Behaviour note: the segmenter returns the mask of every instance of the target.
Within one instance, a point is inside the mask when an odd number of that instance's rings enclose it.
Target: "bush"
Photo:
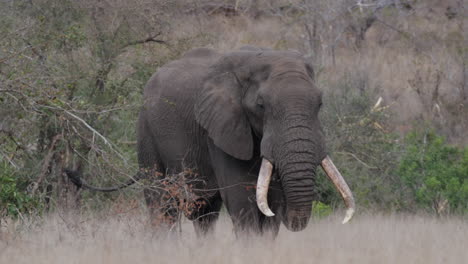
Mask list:
[[[397,136],[387,129],[390,118],[387,107],[375,104],[380,98],[369,85],[369,81],[366,74],[357,74],[341,76],[337,81],[329,81],[321,86],[330,87],[324,94],[324,106],[321,116],[326,135],[328,152],[350,187],[354,195],[357,205],[362,208],[368,208],[390,210],[398,210],[401,206],[399,190],[400,185],[399,178],[395,176],[394,169],[397,165],[401,146]],[[324,174],[320,173],[318,180],[318,199],[328,204],[342,205],[341,199],[333,186]]]
[[[468,147],[460,148],[447,144],[444,138],[432,131],[424,133],[412,131],[403,141],[388,128],[391,120],[386,107],[373,105],[377,97],[365,75],[356,74],[341,77],[340,81],[327,83],[323,86],[333,87],[324,94],[324,108],[321,115],[326,134],[329,153],[353,192],[357,205],[362,209],[373,209],[395,211],[423,211],[439,214],[468,214]],[[320,172],[318,180],[318,200],[332,207],[343,205],[341,199],[334,187],[324,174]]]
[[[0,217],[8,216],[16,218],[22,214],[27,214],[31,212],[40,208],[40,204],[38,200],[28,194],[26,190],[29,183],[16,175],[15,172],[7,162],[3,161],[0,164]]]
[[[312,204],[312,217],[318,219],[324,218],[328,216],[332,213],[332,209],[330,206],[319,201],[314,201]]]
[[[406,145],[405,151],[399,164],[397,172],[411,197],[410,201],[414,201],[417,206],[425,210],[439,214],[446,213],[468,213],[468,147],[463,149],[448,145],[443,137],[439,136],[432,131],[428,133],[423,133],[413,132],[408,135],[405,141]]]

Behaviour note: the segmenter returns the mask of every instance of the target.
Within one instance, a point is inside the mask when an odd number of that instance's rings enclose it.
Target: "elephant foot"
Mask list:
[[[198,237],[203,237],[208,235],[214,232],[215,224],[219,216],[219,212],[222,205],[222,201],[219,192],[215,196],[208,199],[203,199],[202,207],[198,207],[198,210],[193,214],[187,217],[193,221],[194,228],[196,233]]]

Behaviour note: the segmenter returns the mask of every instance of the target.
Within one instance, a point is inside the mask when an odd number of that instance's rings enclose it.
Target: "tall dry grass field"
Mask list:
[[[221,217],[214,234],[206,238],[197,238],[190,223],[185,221],[182,225],[182,231],[170,238],[160,238],[140,219],[145,219],[143,215],[91,218],[66,216],[57,214],[48,217],[43,222],[17,226],[13,223],[3,225],[0,243],[0,263],[183,263],[426,263],[465,263],[468,259],[468,223],[466,219],[395,215],[373,215],[357,216],[349,225],[341,225],[338,216],[333,216],[326,219],[311,221],[306,230],[295,234],[282,228],[276,240],[255,237],[237,238],[232,231],[232,224],[227,216]]]

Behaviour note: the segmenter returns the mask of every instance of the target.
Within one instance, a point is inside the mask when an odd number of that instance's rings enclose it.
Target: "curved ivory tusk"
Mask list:
[[[256,190],[256,195],[257,205],[261,212],[265,215],[270,217],[275,215],[269,207],[267,198],[269,185],[271,178],[273,168],[273,164],[267,160],[268,159],[263,158],[258,178]]]
[[[353,196],[351,191],[344,179],[329,157],[330,156],[326,156],[321,163],[322,167],[337,189],[342,197],[347,208],[346,214],[344,219],[342,223],[344,224],[348,222],[352,217],[355,211],[355,204]]]

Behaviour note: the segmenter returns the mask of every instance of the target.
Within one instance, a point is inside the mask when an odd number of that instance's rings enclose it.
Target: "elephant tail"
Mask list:
[[[69,169],[65,169],[64,171],[66,175],[67,175],[71,182],[77,186],[77,188],[85,188],[93,191],[106,192],[111,192],[119,190],[127,187],[142,179],[145,175],[144,173],[140,172],[138,172],[135,176],[131,178],[126,182],[116,186],[108,187],[99,187],[93,186],[89,184],[84,180],[80,177],[78,172]]]

